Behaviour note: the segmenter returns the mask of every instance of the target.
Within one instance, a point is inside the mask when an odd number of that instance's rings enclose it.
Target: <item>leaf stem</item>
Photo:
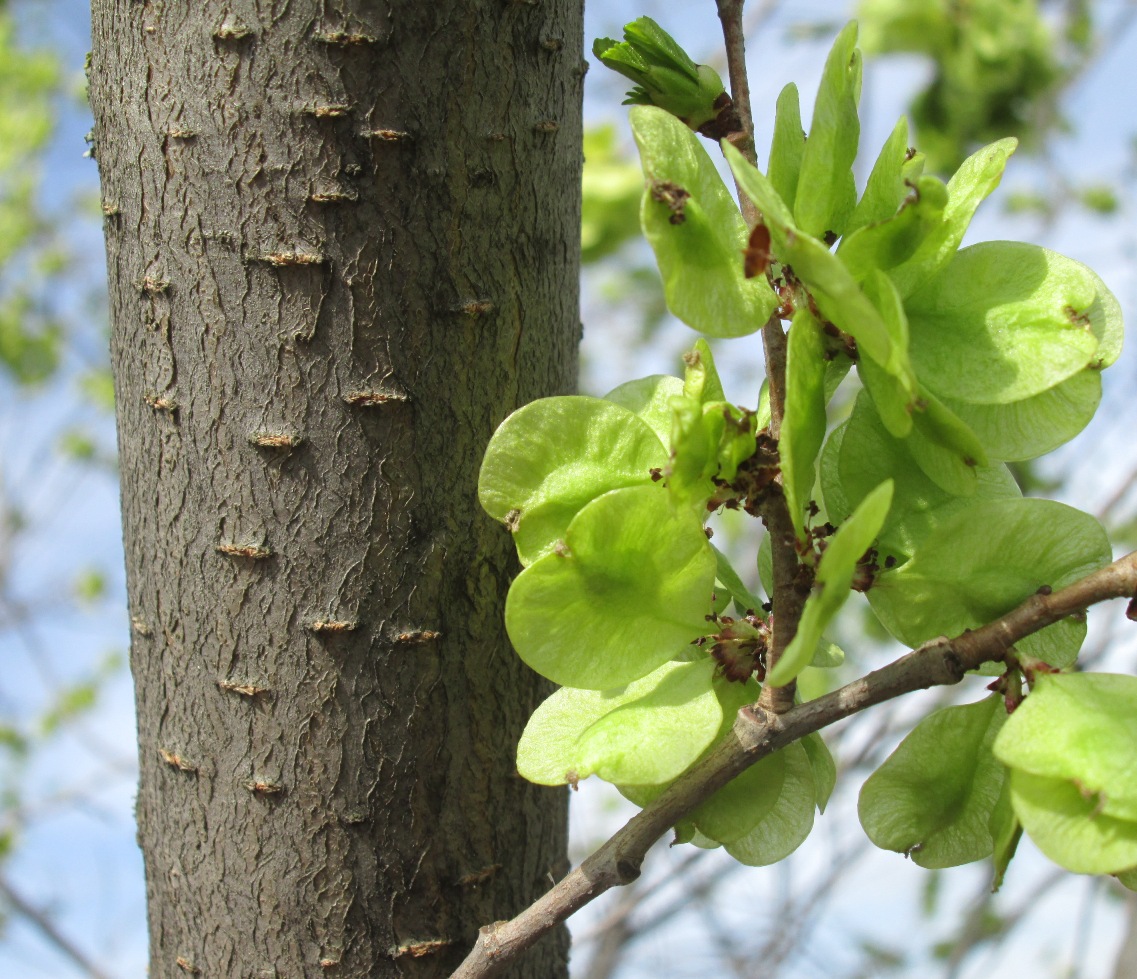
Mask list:
[[[930,641],[893,662],[829,694],[794,707],[780,715],[756,705],[742,708],[729,735],[699,764],[688,771],[543,896],[514,919],[482,927],[477,944],[450,979],[485,979],[498,973],[537,940],[608,889],[635,881],[647,851],[664,833],[742,771],[773,752],[867,708],[920,689],[958,683],[968,671],[990,661],[1000,661],[1020,639],[1102,601],[1137,595],[1137,551],[1051,594],[1036,593],[1006,615],[976,630],[968,630],[953,639],[941,637]]]

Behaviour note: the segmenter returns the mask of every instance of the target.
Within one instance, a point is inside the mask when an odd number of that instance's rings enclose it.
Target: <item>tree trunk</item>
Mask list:
[[[91,82],[106,221],[126,555],[142,771],[137,810],[148,890],[152,977],[445,976],[463,957],[479,925],[517,913],[565,869],[565,797],[517,778],[512,752],[527,716],[547,691],[510,650],[502,624],[503,594],[514,569],[508,535],[476,509],[476,473],[485,442],[507,412],[538,396],[571,391],[576,375],[582,4],[511,0],[230,0],[94,0]],[[564,975],[567,938],[561,933],[514,976]]]

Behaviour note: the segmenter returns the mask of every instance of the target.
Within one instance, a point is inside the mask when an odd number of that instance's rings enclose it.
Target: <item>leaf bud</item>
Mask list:
[[[642,17],[624,27],[624,41],[620,42],[610,38],[598,38],[593,44],[593,53],[604,65],[636,83],[623,104],[654,105],[672,113],[695,131],[714,121],[731,102],[718,72],[706,65],[697,65],[667,32],[649,17]]]

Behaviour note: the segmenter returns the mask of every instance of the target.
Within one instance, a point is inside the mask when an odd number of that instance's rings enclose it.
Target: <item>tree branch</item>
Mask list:
[[[773,752],[855,713],[919,689],[956,683],[984,662],[1001,660],[1017,641],[1051,624],[1107,599],[1137,596],[1137,551],[1058,591],[1035,594],[1000,619],[951,639],[940,637],[832,693],[776,714],[757,705],[741,708],[731,733],[699,764],[687,772],[579,866],[513,920],[482,927],[478,942],[451,979],[482,979],[495,975],[539,938],[605,891],[636,879],[647,850],[665,832],[742,771]]]
[[[767,671],[772,669],[796,633],[806,596],[798,587],[799,562],[793,525],[783,495],[775,492],[763,507],[762,515],[771,539],[773,563],[773,627],[770,646],[766,656]],[[757,165],[753,134],[753,122],[745,57],[744,0],[715,0],[723,31],[732,101],[742,130],[726,137],[752,165]],[[779,439],[785,407],[787,340],[779,317],[774,313],[761,330],[765,359],[771,417],[769,429],[772,438]],[[782,687],[764,686],[760,705],[774,713],[783,713],[793,706],[795,686],[792,682]],[[741,209],[748,226],[754,226],[762,217],[740,186],[738,192]]]
[[[756,166],[756,156],[753,135],[753,122],[745,57],[745,33],[742,14],[745,0],[716,0],[724,37],[731,98],[742,127],[740,132],[727,137],[750,163]],[[743,207],[749,224],[754,220],[753,205],[747,200]],[[745,209],[748,203],[752,213],[748,216]]]
[[[79,949],[56,925],[48,915],[32,904],[10,885],[6,878],[0,876],[0,894],[13,910],[24,918],[59,952],[68,959],[85,975],[92,979],[109,979],[108,974],[104,972]]]

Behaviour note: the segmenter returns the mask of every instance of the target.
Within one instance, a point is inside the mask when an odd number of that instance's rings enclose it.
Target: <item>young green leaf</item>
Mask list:
[[[767,683],[774,686],[784,686],[790,682],[808,665],[824,629],[848,597],[858,563],[875,539],[886,519],[893,495],[893,483],[888,479],[869,493],[831,539],[818,565],[813,591],[805,604],[798,629],[793,639],[768,675]]]
[[[763,602],[747,588],[723,552],[712,544],[712,549],[716,558],[716,581],[721,584],[730,596],[738,613],[743,615],[751,613],[763,614]]]
[[[816,479],[815,463],[823,442],[826,428],[825,351],[820,322],[805,308],[797,311],[789,331],[786,373],[786,397],[779,449],[783,486],[787,507],[799,541],[805,542],[808,538],[805,522],[806,510]]]
[[[806,285],[824,317],[855,339],[862,354],[866,354],[899,380],[906,390],[915,391],[915,378],[908,362],[907,351],[897,347],[889,327],[842,262],[820,241],[797,228],[786,206],[765,177],[745,160],[733,146],[723,140],[723,152],[742,190],[763,214],[763,219],[770,232],[772,253],[777,260],[792,267],[795,275]]]
[[[750,775],[755,766],[743,773],[734,781],[735,789],[714,803],[718,793],[695,813],[710,813],[711,824],[728,836],[739,820],[745,825],[736,832],[743,832],[776,802],[782,778],[782,761],[764,767],[760,774]],[[761,689],[753,677],[742,683],[728,681],[715,675],[713,685],[721,708],[722,722],[710,745],[706,746],[695,763],[708,755],[721,740],[729,735],[739,709],[756,701]],[[620,792],[632,802],[642,807],[653,801],[667,788],[670,782],[651,785],[618,785]],[[698,835],[693,815],[677,826],[678,842],[684,842]]]
[[[865,832],[877,847],[910,855],[915,863],[928,869],[951,867],[980,860],[995,852],[990,823],[1003,789],[1007,771],[991,754],[991,745],[1007,716],[1000,697],[994,695],[978,703],[941,709],[924,718],[862,787],[857,810]]]
[[[1088,367],[1035,396],[1003,404],[980,404],[945,398],[944,403],[975,433],[991,458],[1009,461],[1021,461],[1044,455],[1073,438],[1085,427],[1096,411],[1101,399],[1101,369],[1113,363],[1119,354],[1123,327],[1120,307],[1116,299],[1096,274],[1083,266],[1079,266],[1096,288],[1095,298],[1085,316],[1100,345]]]
[[[561,685],[604,691],[639,679],[682,651],[705,630],[715,574],[715,560],[698,515],[689,509],[673,509],[665,492],[655,484],[612,491],[588,503],[569,524],[562,545],[523,570],[510,588],[506,605],[506,627],[520,657],[536,671]]]
[[[780,792],[775,805],[754,827],[741,837],[725,842],[725,850],[741,863],[750,866],[766,866],[780,861],[795,851],[808,836],[812,828],[817,795],[812,768],[805,748],[799,743],[793,743],[778,753],[785,755],[785,770]]]
[[[947,187],[934,176],[924,176],[915,181],[897,213],[886,220],[866,226],[843,239],[836,253],[856,279],[863,279],[874,270],[888,270],[900,265],[912,256],[932,232],[941,225],[944,211],[948,201]]]
[[[857,25],[852,20],[838,35],[826,61],[816,99],[810,129],[801,160],[798,190],[793,205],[795,222],[806,233],[816,238],[839,237],[853,212],[856,201],[856,187],[852,168],[857,152],[860,130],[857,109],[861,84],[862,67],[860,51],[856,49]]]
[[[977,492],[979,484],[978,470],[989,463],[985,448],[974,432],[949,408],[926,388],[921,385],[919,392],[922,409],[913,415],[914,431],[908,440],[909,452],[924,472],[939,486],[951,493],[962,496],[971,496]]]
[[[835,760],[819,732],[813,732],[800,741],[808,757],[813,778],[818,812],[823,814],[836,783],[837,772]]]
[[[1120,819],[1099,811],[1097,800],[1080,792],[1077,786],[1065,780],[1034,775],[1020,769],[1012,769],[1010,780],[1012,805],[1027,834],[1039,849],[1054,862],[1076,873],[1109,874],[1137,869],[1137,821]]]
[[[707,837],[721,843],[729,843],[743,837],[770,814],[779,803],[786,775],[788,751],[784,750],[768,756],[750,767],[715,793],[692,813],[693,825]]]
[[[844,230],[845,238],[851,238],[854,233],[863,227],[885,221],[893,217],[901,206],[908,192],[905,182],[905,163],[909,161],[908,148],[908,125],[906,117],[901,117],[890,136],[882,148],[866,182],[865,190]]]
[[[702,405],[726,400],[724,391],[710,347],[705,339],[699,337],[691,351],[684,355],[685,371],[683,393],[688,397],[694,398]]]
[[[1089,364],[1100,346],[1087,315],[1098,297],[1097,283],[1080,264],[1034,245],[1010,242],[986,242],[961,250],[944,269],[905,302],[910,326],[910,352],[916,372],[932,391],[958,400],[980,403],[1009,403],[1034,396],[1066,380]]]
[[[890,360],[883,366],[870,357],[862,357],[858,364],[858,375],[873,401],[886,428],[897,437],[905,437],[911,433],[914,414],[918,408],[917,393],[908,362],[908,323],[902,302],[891,281],[883,272],[874,269],[868,273],[862,285],[865,294],[879,314],[888,331],[890,339]]]
[[[1129,870],[1120,872],[1114,875],[1119,882],[1130,891],[1137,891],[1137,865]]]
[[[769,182],[788,208],[793,209],[798,186],[804,148],[806,142],[800,115],[798,88],[790,82],[781,91],[776,102],[774,130],[767,171]]]
[[[778,303],[764,276],[746,279],[741,254],[746,245],[748,232],[737,207],[709,157],[694,134],[671,114],[651,106],[636,106],[631,113],[632,128],[640,153],[646,184],[640,215],[645,235],[654,250],[664,284],[665,296],[670,311],[687,325],[710,336],[735,337],[757,332]]]
[[[1014,812],[1012,802],[1010,778],[1006,777],[998,800],[991,814],[989,825],[990,832],[993,843],[993,875],[992,890],[997,891],[1002,885],[1006,871],[1017,850],[1023,831],[1021,824]]]
[[[1039,676],[1029,697],[1018,707],[996,745],[996,754],[1007,766],[1039,776],[1064,780],[1093,802],[1095,811],[1137,823],[1137,768],[1134,764],[1134,746],[1137,742],[1137,677],[1100,673]]]
[[[683,381],[671,375],[653,375],[623,383],[604,396],[604,400],[623,406],[643,420],[656,434],[664,446],[670,446],[673,419],[672,398],[683,393],[684,387]]]
[[[611,489],[651,483],[651,469],[665,466],[668,454],[652,428],[626,408],[601,399],[579,396],[539,399],[513,413],[500,426],[489,443],[479,476],[479,499],[486,512],[510,526],[522,563],[528,565],[550,551],[582,506]]]
[[[975,434],[991,459],[1008,461],[1021,461],[1039,457],[1066,443],[1083,430],[1095,413],[1101,400],[1102,389],[1100,371],[1088,367],[1046,391],[1032,397],[1004,404],[976,404],[944,398],[943,403]]]
[[[671,439],[672,450],[671,457],[664,471],[668,491],[673,501],[680,506],[693,505],[699,509],[715,490],[711,480],[718,470],[718,451],[724,435],[726,419],[721,407],[712,405],[703,406],[696,398],[684,395],[672,399],[673,424]]]
[[[518,745],[517,764],[519,774],[531,781],[548,785],[564,784],[596,774],[607,781],[619,784],[658,784],[674,779],[693,763],[718,734],[723,720],[722,708],[712,683],[715,665],[708,657],[690,663],[670,662],[624,688],[604,692],[563,687],[541,704],[531,717]]]
[[[849,419],[834,428],[823,446],[819,461],[819,479],[822,497],[823,511],[827,520],[836,525],[846,519],[852,508],[869,490],[865,490],[850,504],[840,473],[839,463],[843,445],[844,435],[849,425]],[[887,475],[883,475],[871,482],[872,486],[878,485]],[[870,405],[866,409],[879,421]],[[886,474],[892,471],[888,468],[881,470]],[[854,402],[854,413],[857,409],[857,402]]]
[[[811,658],[809,666],[820,669],[834,669],[844,664],[846,658],[844,650],[826,638],[822,636]]]
[[[881,573],[867,594],[876,615],[892,635],[912,647],[941,635],[952,636],[978,627],[1007,613],[1042,586],[1059,588],[1107,564],[1112,557],[1108,538],[1096,518],[1063,504],[1041,499],[977,500],[941,520],[918,544],[909,562]],[[1065,619],[1018,642],[1018,650],[1059,667],[1071,664],[1085,634],[1085,621]]]
[[[938,526],[979,499],[1018,499],[1022,494],[1006,466],[976,467],[976,488],[973,496],[966,498],[953,494],[931,479],[913,456],[912,448],[924,438],[916,431],[907,439],[895,439],[886,431],[868,396],[862,392],[856,400],[848,422],[832,434],[822,456],[822,486],[830,519],[838,522],[875,487],[890,476],[895,482],[894,502],[878,538],[881,559],[891,556],[901,563],[907,560]]]
[[[754,453],[756,428],[753,418],[727,404],[709,345],[701,338],[684,358],[686,366],[683,393],[671,400],[672,427],[669,442],[672,447],[670,462],[664,471],[669,492],[676,504],[702,506],[714,491],[713,478],[729,481],[734,479],[739,465]]]
[[[1120,355],[1124,336],[1124,327],[1122,310],[1119,302],[1097,273],[1083,264],[1081,267],[1094,283],[1096,291],[1094,301],[1084,315],[1099,342],[1098,351],[1090,367],[1095,369],[1102,369],[1113,364]],[[1065,260],[1071,264],[1080,266],[1070,258]]]
[[[1017,145],[1016,139],[1003,139],[980,149],[965,161],[948,183],[948,202],[940,225],[926,237],[914,255],[889,273],[905,299],[944,268],[957,252],[977,207],[998,185],[1007,162]]]

